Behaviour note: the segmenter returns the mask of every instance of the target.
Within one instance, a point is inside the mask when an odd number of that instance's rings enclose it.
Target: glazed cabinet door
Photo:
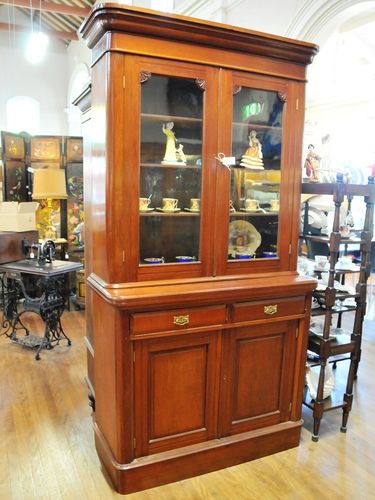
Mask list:
[[[289,257],[293,214],[290,203],[293,196],[293,184],[291,162],[294,153],[293,134],[290,129],[293,116],[288,100],[290,92],[288,82],[280,79],[227,71],[222,71],[220,82],[220,96],[221,106],[218,160],[221,164],[218,186],[222,196],[217,207],[217,221],[222,220],[221,229],[216,240],[221,240],[221,254],[218,260],[218,274],[232,274],[265,270],[287,270],[289,266]],[[230,107],[223,104],[231,102]]]
[[[214,183],[212,177],[215,173],[216,164],[213,153],[216,149],[217,129],[215,118],[217,102],[217,70],[196,65],[127,56],[125,64],[125,76],[131,83],[125,93],[133,112],[129,118],[134,124],[130,129],[134,139],[131,143],[129,154],[124,156],[133,159],[129,174],[128,195],[134,208],[131,214],[132,226],[130,252],[135,265],[130,271],[134,280],[159,279],[178,276],[192,277],[211,274],[212,258],[209,249],[212,239],[212,207]]]
[[[221,406],[221,435],[227,435],[235,434],[280,423],[289,419],[292,394],[296,333],[298,325],[296,321],[281,321],[235,329],[224,334],[223,353],[227,353],[223,357],[222,391]]]
[[[136,342],[135,351],[135,416],[136,456],[143,456],[171,449],[206,441],[215,437],[217,432],[217,423],[220,332],[212,332],[208,334],[187,335],[170,339],[155,339]]]

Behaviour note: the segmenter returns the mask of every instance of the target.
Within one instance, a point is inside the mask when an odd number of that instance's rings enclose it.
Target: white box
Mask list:
[[[0,202],[0,231],[22,232],[32,230],[36,230],[36,215],[35,213],[39,205],[39,202]]]

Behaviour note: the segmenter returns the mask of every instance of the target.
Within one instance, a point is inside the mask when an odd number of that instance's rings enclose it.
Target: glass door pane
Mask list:
[[[196,80],[187,78],[172,77],[153,74],[141,84],[141,138],[140,161],[140,197],[139,201],[140,221],[140,238],[139,247],[140,264],[149,265],[164,265],[170,263],[191,263],[200,260],[200,205],[201,193],[203,93]]]
[[[278,234],[280,198],[283,101],[278,92],[244,87],[238,87],[233,99],[232,148],[232,155],[235,159],[235,164],[231,166],[228,260],[272,259],[279,256]]]

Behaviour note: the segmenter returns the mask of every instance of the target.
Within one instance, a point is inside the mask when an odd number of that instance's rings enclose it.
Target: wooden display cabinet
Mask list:
[[[86,270],[90,290],[87,295],[90,398],[95,400],[94,427],[98,453],[118,492],[128,493],[236,464],[298,445],[300,439],[302,394],[311,297],[316,281],[298,276],[296,271],[301,171],[301,144],[306,66],[318,49],[313,45],[223,25],[114,4],[97,4],[81,29],[93,53],[92,88],[75,101],[85,113],[85,206]]]

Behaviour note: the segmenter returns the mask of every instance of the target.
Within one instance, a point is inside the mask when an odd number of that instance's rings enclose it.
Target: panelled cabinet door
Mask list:
[[[184,336],[180,338],[141,341],[135,345],[135,416],[136,456],[142,456],[197,443],[215,438],[217,433],[217,425],[219,362],[219,331],[204,335]]]
[[[132,151],[125,153],[126,167],[132,180],[129,194],[132,207],[140,207],[130,215],[134,218],[132,236],[129,249],[136,264],[133,279],[146,279],[165,278],[178,275],[190,277],[211,274],[212,257],[208,249],[211,243],[213,182],[212,177],[215,173],[216,163],[214,158],[217,136],[216,118],[217,94],[217,71],[197,65],[170,62],[154,59],[128,57],[125,66],[125,74],[137,81],[126,96],[132,103],[134,113],[125,119],[134,120],[134,125],[126,123],[136,140],[131,142]]]
[[[222,378],[221,423],[221,435],[229,435],[244,432],[263,427],[280,423],[289,419],[291,399],[292,395],[296,332],[297,324],[296,320],[287,322],[276,322],[265,324],[245,327],[230,331],[224,334],[223,350],[226,354],[223,360],[224,366]]]
[[[223,71],[220,79],[222,107],[223,113],[219,116],[220,122],[219,149],[218,159],[224,157],[224,162],[221,166],[218,185],[222,195],[217,206],[217,224],[221,221],[221,230],[218,234],[221,252],[218,262],[218,274],[250,272],[264,270],[286,270],[289,265],[289,250],[292,223],[288,206],[291,196],[291,171],[288,153],[290,146],[288,110],[286,104],[288,96],[288,83],[277,78],[263,77],[228,71]]]

